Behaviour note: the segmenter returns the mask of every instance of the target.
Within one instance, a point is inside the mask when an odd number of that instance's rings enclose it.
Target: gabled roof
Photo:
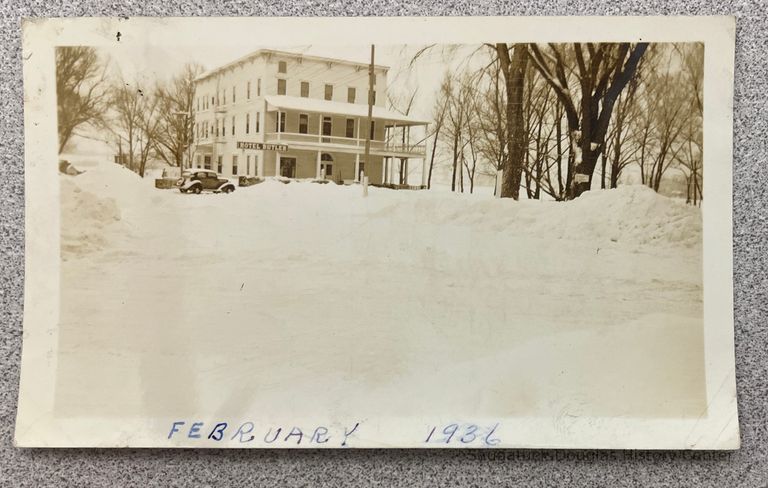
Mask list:
[[[335,102],[319,99],[278,95],[268,95],[264,97],[268,104],[268,109],[272,110],[281,109],[293,110],[301,112],[314,113],[330,115],[345,115],[355,117],[367,117],[368,106],[363,104]],[[378,106],[373,106],[373,118],[393,122],[399,125],[425,125],[429,122]]]
[[[263,55],[271,55],[280,56],[297,59],[304,59],[314,61],[318,61],[330,63],[335,63],[367,68],[369,63],[358,62],[347,60],[317,56],[271,49],[260,49],[253,52],[224,65],[205,72],[198,76],[195,81],[201,81],[221,72],[245,62],[249,61]],[[374,64],[374,68],[386,71],[390,70],[388,66]]]

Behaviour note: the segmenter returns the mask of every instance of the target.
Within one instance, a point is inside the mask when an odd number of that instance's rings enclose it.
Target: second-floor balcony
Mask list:
[[[279,96],[267,96],[267,110],[271,115],[270,123],[264,124],[270,129],[265,134],[265,141],[269,143],[286,144],[297,149],[337,151],[355,153],[364,153],[366,140],[364,136],[367,132],[367,105],[361,104],[343,103],[299,97]],[[379,106],[372,107],[373,136],[370,141],[370,152],[374,155],[390,157],[413,158],[423,158],[427,154],[423,134],[414,133],[423,131],[410,131],[414,127],[426,127],[429,123]],[[282,116],[288,119],[288,124],[281,123]],[[303,123],[297,123],[301,115],[305,118]],[[338,127],[343,123],[348,123],[350,127]]]

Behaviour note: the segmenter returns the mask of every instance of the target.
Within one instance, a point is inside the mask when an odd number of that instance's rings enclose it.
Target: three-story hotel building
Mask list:
[[[372,118],[369,127],[367,123],[368,108],[369,64],[272,50],[259,50],[238,60],[203,74],[196,79],[194,122],[195,143],[192,166],[216,170],[224,176],[248,176],[325,179],[341,182],[359,181],[362,174],[367,175],[371,184],[406,184],[409,165],[420,164],[422,181],[409,184],[423,184],[425,149],[422,139],[428,123],[386,108],[388,67],[375,65]],[[365,141],[370,130],[370,157],[364,161]]]

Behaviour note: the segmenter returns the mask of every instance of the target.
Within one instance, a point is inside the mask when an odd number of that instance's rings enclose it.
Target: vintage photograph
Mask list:
[[[52,401],[54,416],[64,421],[150,419],[157,445],[216,447],[365,447],[377,445],[375,419],[418,419],[418,426],[393,447],[505,447],[535,444],[534,435],[504,428],[508,419],[539,418],[562,430],[563,446],[601,447],[586,437],[573,442],[568,424],[579,419],[701,420],[710,414],[705,345],[703,212],[708,208],[704,163],[710,142],[705,140],[705,41],[499,42],[495,35],[482,42],[322,42],[293,43],[257,36],[224,46],[204,38],[181,45],[151,44],[116,24],[111,44],[54,44],[57,161],[44,162],[58,173],[58,297]]]

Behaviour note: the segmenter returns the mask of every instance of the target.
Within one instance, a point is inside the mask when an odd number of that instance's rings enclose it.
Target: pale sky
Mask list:
[[[179,72],[187,62],[197,62],[209,70],[228,63],[259,49],[267,48],[368,63],[370,59],[370,45],[348,45],[342,46],[320,45],[302,45],[298,46],[246,44],[242,46],[203,44],[194,47],[184,46],[142,45],[128,43],[99,50],[110,57],[110,68],[116,72],[121,72],[127,80],[135,79],[151,82],[170,78]],[[411,114],[430,121],[436,94],[446,71],[454,71],[468,64],[479,66],[487,62],[488,54],[484,48],[470,45],[460,46],[452,49],[441,46],[431,49],[418,59],[412,68],[408,66],[412,58],[423,47],[410,45],[376,45],[375,64],[389,66],[389,96],[400,96],[405,101],[417,86],[418,91]]]

